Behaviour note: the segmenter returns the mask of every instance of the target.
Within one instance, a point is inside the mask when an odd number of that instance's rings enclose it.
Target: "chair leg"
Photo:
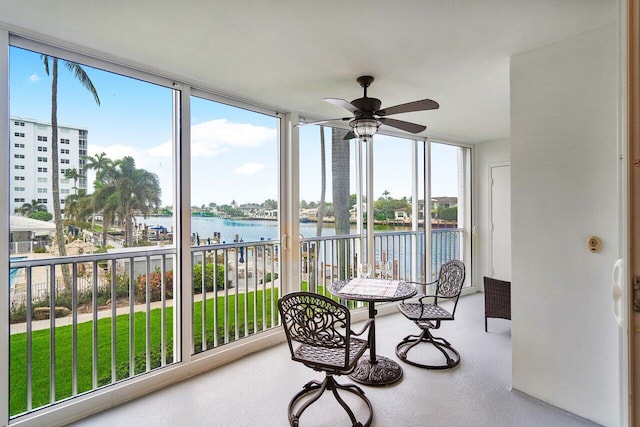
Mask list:
[[[362,389],[354,384],[340,384],[334,379],[333,375],[327,375],[322,382],[312,381],[306,384],[301,391],[296,394],[290,402],[288,411],[289,415],[289,421],[291,426],[298,426],[303,412],[312,404],[317,401],[326,390],[331,390],[334,396],[338,402],[347,413],[352,423],[352,427],[366,427],[370,426],[373,416],[373,409],[371,403]],[[339,394],[337,390],[344,390],[357,396],[365,402],[368,407],[369,415],[367,420],[364,424],[358,421],[350,407],[346,403]],[[294,413],[295,405],[308,396],[310,397],[303,403],[298,410]]]
[[[484,324],[485,322],[485,332],[487,332],[487,317],[486,315],[484,320],[485,320]]]
[[[452,368],[458,365],[460,361],[460,354],[452,347],[450,343],[443,338],[435,337],[430,333],[430,328],[423,328],[421,335],[409,335],[402,340],[396,347],[396,354],[402,361],[415,366],[428,369],[447,369]],[[443,354],[446,360],[446,364],[440,365],[432,365],[419,363],[408,359],[407,355],[410,350],[420,343],[427,343],[431,344]]]

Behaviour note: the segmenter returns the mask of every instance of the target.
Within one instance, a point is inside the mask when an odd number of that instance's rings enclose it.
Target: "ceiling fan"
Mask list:
[[[387,116],[402,113],[438,109],[439,105],[436,101],[425,99],[381,109],[381,100],[367,96],[367,89],[375,79],[371,76],[362,76],[357,78],[357,82],[364,88],[364,96],[350,102],[339,98],[323,98],[327,102],[343,108],[353,113],[353,117],[348,117],[310,122],[304,124],[316,124],[334,121],[348,121],[352,130],[343,139],[350,139],[357,137],[365,141],[370,140],[381,125],[394,127],[415,134],[426,130],[426,126],[387,117]]]

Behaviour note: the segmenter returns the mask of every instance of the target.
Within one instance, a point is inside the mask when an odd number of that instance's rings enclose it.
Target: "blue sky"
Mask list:
[[[156,173],[160,179],[163,205],[172,205],[172,89],[84,66],[100,96],[101,105],[97,106],[91,94],[61,64],[59,71],[58,110],[58,123],[88,129],[88,154],[93,155],[104,152],[113,160],[128,155],[134,157],[137,166]],[[192,205],[200,205],[215,202],[219,204],[257,202],[277,198],[277,118],[194,97],[191,104],[192,126]],[[10,114],[50,123],[51,79],[46,75],[40,54],[11,47],[10,56]],[[408,141],[379,135],[375,137],[374,198],[386,190],[394,197],[410,196],[410,146]],[[301,177],[300,199],[310,201],[320,199],[319,126],[300,127]],[[457,194],[455,165],[456,159],[455,148],[438,145],[432,147],[433,196],[453,196]],[[330,179],[327,183],[327,200],[331,200]],[[330,136],[326,141],[327,147],[331,146]],[[331,156],[327,153],[328,165]]]

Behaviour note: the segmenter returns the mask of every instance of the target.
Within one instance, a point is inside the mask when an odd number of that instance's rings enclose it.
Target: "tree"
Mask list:
[[[340,129],[332,128],[332,178],[333,206],[335,221],[336,236],[347,235],[350,233],[350,194],[349,189],[350,165],[350,142],[343,139],[348,131]],[[343,272],[347,271],[346,265],[348,262],[348,247],[345,239],[345,246],[338,244],[337,248],[337,252],[338,271]]]
[[[92,196],[87,194],[85,190],[80,190],[79,194],[68,196],[65,200],[65,216],[68,220],[84,227],[87,222],[87,220],[93,213],[94,201]]]
[[[59,180],[58,139],[57,103],[58,89],[58,58],[45,55],[41,55],[44,64],[46,75],[50,74],[49,64],[50,58],[52,63],[51,74],[52,78],[51,87],[51,123],[52,129],[51,152],[52,187],[54,212],[53,212],[56,231],[56,240],[60,256],[66,256],[66,250],[61,212]],[[97,92],[91,80],[84,70],[79,64],[67,61],[63,61],[66,68],[73,73],[77,80],[92,94],[97,105],[100,105],[100,100]],[[64,264],[62,267],[63,276],[66,289],[71,289],[71,278],[68,265]]]
[[[320,150],[321,160],[320,164],[321,170],[321,192],[319,206],[317,212],[316,236],[322,236],[323,220],[325,214],[325,204],[326,182],[326,152],[324,130],[324,126],[320,126]]]
[[[15,212],[20,214],[23,216],[28,216],[35,212],[45,211],[46,213],[47,209],[46,206],[35,199],[32,199],[31,203],[25,203],[20,207],[15,209]]]
[[[453,207],[446,208],[442,208],[439,212],[439,218],[443,220],[445,220],[454,221],[458,219],[457,210],[457,206],[453,206]]]
[[[117,212],[118,217],[123,221],[125,230],[125,246],[130,246],[133,239],[133,226],[136,213],[142,214],[144,218],[148,217],[152,210],[160,205],[160,201],[161,189],[157,175],[142,169],[136,168],[135,161],[132,157],[127,156],[122,159],[115,162],[114,175],[115,194],[117,194],[118,205]]]
[[[277,209],[278,204],[276,200],[272,199],[267,199],[262,203],[262,207],[266,209]]]
[[[96,171],[96,180],[103,180],[104,178],[103,174],[113,165],[113,161],[105,155],[107,154],[103,152],[92,156],[85,156],[86,163],[85,165],[86,169],[90,170],[91,169]]]
[[[74,190],[74,194],[78,195],[77,194],[78,191],[77,182],[80,176],[81,176],[76,168],[71,168],[73,169],[66,169],[64,175],[65,179],[72,179],[74,183],[73,187],[72,187]]]
[[[109,226],[114,223],[118,206],[118,202],[117,189],[115,185],[109,185],[102,181],[95,181],[94,185],[93,202],[95,210],[102,213],[102,246],[106,248],[108,230]]]
[[[349,190],[350,164],[350,151],[349,142],[343,139],[347,132],[346,130],[332,128],[332,180],[333,200],[335,221],[336,235],[348,235],[350,231],[350,194]]]
[[[389,193],[385,192],[379,199],[374,202],[374,219],[380,220],[395,219],[395,211],[399,209],[406,209],[409,214],[411,211],[411,207],[406,198],[400,199],[393,199],[388,195]],[[386,197],[384,197],[386,193]]]
[[[96,170],[96,178],[95,182],[101,182],[103,181],[107,172],[113,168],[113,161],[107,157],[106,153],[104,152],[91,156],[85,156],[85,170]],[[95,212],[96,207],[94,199],[91,221],[91,229],[94,230]],[[103,246],[106,245],[106,233],[103,228]],[[103,218],[103,226],[104,224],[104,216]],[[94,190],[95,188],[95,183],[94,184]]]

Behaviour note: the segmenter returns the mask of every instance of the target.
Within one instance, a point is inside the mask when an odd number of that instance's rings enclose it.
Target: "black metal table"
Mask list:
[[[332,283],[329,288],[330,293],[344,299],[367,302],[368,304],[369,317],[372,321],[369,333],[369,359],[362,358],[353,373],[349,375],[351,379],[359,383],[369,385],[385,385],[393,383],[397,381],[402,377],[403,373],[402,369],[399,364],[388,358],[376,354],[375,319],[377,312],[375,305],[376,302],[385,302],[396,301],[412,297],[418,292],[414,285],[404,282],[397,282],[397,287],[393,295],[375,295],[363,293],[348,293],[342,292],[343,288],[352,281],[346,280]],[[392,281],[388,280],[372,279],[354,279],[371,281],[378,286],[388,284],[390,287]]]

